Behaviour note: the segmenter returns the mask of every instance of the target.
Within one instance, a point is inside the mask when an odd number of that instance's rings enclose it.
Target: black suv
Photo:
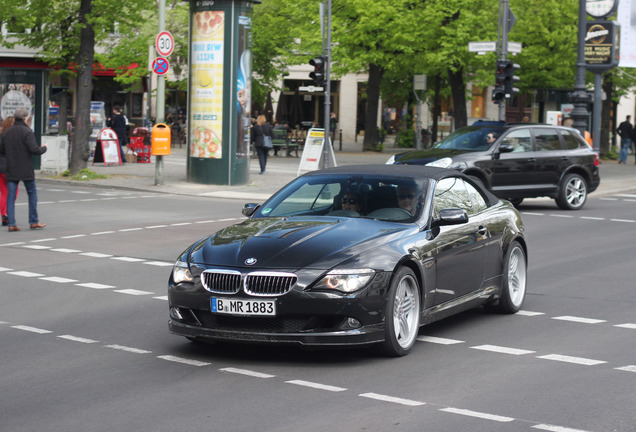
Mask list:
[[[553,197],[560,208],[575,210],[582,208],[589,193],[597,189],[600,183],[598,154],[593,151],[576,129],[567,127],[528,123],[507,124],[503,122],[478,122],[471,126],[455,131],[431,149],[410,151],[392,156],[386,164],[416,164],[458,169],[481,180],[487,188],[500,198],[508,199],[517,206],[523,199],[544,196]]]

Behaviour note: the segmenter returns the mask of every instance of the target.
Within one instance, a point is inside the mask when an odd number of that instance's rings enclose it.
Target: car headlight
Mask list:
[[[426,166],[431,166],[435,167],[462,170],[467,168],[467,163],[460,161],[453,161],[451,157],[446,157],[426,164]]]
[[[177,261],[173,268],[173,279],[175,284],[178,284],[182,282],[192,282],[193,280],[192,274],[191,274],[188,263],[183,261]]]
[[[385,164],[389,164],[391,165],[395,163],[395,155],[392,155],[386,162]]]
[[[327,289],[350,293],[358,290],[365,286],[371,279],[375,273],[372,269],[337,269],[329,272],[313,287],[316,289]]]

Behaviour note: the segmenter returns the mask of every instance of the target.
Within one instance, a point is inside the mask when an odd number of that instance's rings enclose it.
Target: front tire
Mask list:
[[[587,185],[584,178],[577,174],[567,174],[565,177],[560,188],[558,197],[556,199],[556,203],[561,209],[568,210],[579,210],[585,203],[587,196]]]
[[[509,246],[504,263],[504,274],[500,297],[498,302],[494,307],[498,312],[510,314],[518,312],[522,307],[525,297],[527,282],[527,262],[525,252],[521,245],[515,241]]]
[[[385,316],[385,341],[380,344],[380,349],[384,354],[395,357],[404,356],[410,352],[416,340],[419,331],[420,315],[420,292],[419,285],[413,271],[406,267],[400,267],[394,276],[388,294]]]

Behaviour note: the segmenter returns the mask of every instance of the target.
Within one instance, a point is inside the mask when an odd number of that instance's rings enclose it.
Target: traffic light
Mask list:
[[[513,86],[521,79],[515,75],[515,72],[520,69],[519,65],[509,61],[505,69],[506,80],[505,81],[505,89],[506,97],[509,98],[513,95],[519,93],[519,89]]]
[[[502,103],[505,99],[505,89],[506,71],[506,67],[508,62],[504,61],[497,61],[495,79],[495,84],[492,95],[492,101],[496,103]]]
[[[309,64],[314,67],[314,71],[309,74],[309,76],[314,82],[315,86],[322,87],[325,83],[325,69],[326,57],[320,56],[310,60]]]

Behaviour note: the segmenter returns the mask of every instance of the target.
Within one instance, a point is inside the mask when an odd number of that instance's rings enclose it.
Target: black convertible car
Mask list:
[[[271,343],[296,343],[304,345],[348,345],[375,344],[386,354],[394,356],[406,355],[415,343],[419,326],[479,305],[505,313],[516,313],[523,304],[526,288],[527,249],[522,220],[516,209],[508,202],[500,200],[483,188],[480,182],[456,171],[431,167],[396,165],[339,167],[308,173],[292,181],[262,205],[245,204],[243,212],[249,219],[221,230],[194,243],[179,256],[169,280],[169,330],[195,341],[222,340]]]

